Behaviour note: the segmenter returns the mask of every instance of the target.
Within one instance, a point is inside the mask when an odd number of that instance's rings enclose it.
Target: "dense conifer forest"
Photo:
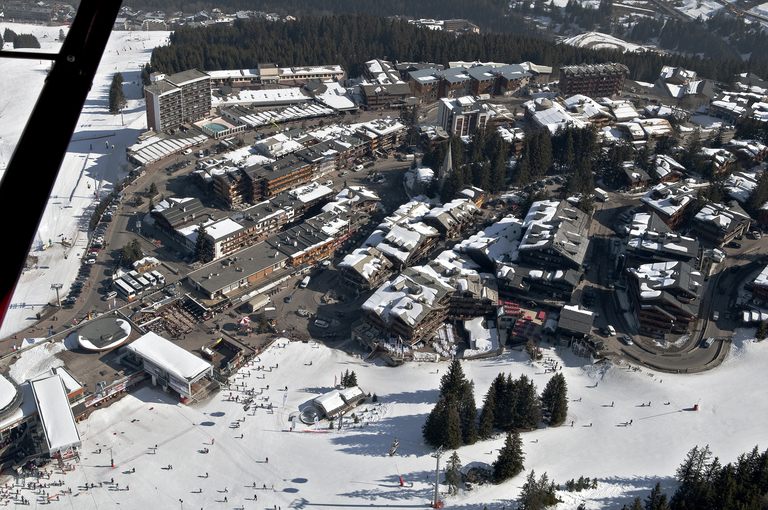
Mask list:
[[[364,15],[343,15],[339,16],[307,17],[289,23],[272,22],[261,20],[236,21],[233,25],[217,25],[204,28],[181,28],[171,35],[171,45],[155,49],[152,56],[152,69],[164,72],[175,72],[190,68],[209,70],[255,67],[258,63],[275,62],[282,66],[328,64],[342,64],[352,77],[362,72],[362,63],[373,58],[383,58],[402,61],[426,61],[446,64],[452,60],[479,60],[515,63],[527,61],[554,66],[612,61],[624,63],[630,68],[631,78],[646,81],[655,81],[662,64],[677,65],[697,71],[701,76],[726,81],[735,73],[745,71],[749,63],[730,58],[710,59],[673,55],[640,54],[578,48],[558,44],[550,40],[530,35],[489,33],[457,36],[453,34],[417,28],[402,21]],[[753,64],[750,70],[758,74],[768,74],[768,65]]]
[[[474,0],[470,2],[463,0],[326,0],[321,2],[310,0],[137,0],[129,0],[124,4],[135,8],[168,12],[183,11],[189,13],[202,9],[217,7],[227,12],[231,12],[238,9],[285,13],[297,16],[315,15],[350,14],[357,13],[378,16],[405,16],[415,18],[429,18],[446,19],[459,18],[471,20],[485,30],[504,32],[519,31],[528,25],[521,17],[514,13],[510,16],[505,16],[508,12],[506,0]]]

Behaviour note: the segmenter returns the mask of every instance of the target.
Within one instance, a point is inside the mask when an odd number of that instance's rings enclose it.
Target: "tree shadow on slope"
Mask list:
[[[439,395],[439,390],[435,388],[436,389],[424,390],[419,390],[411,392],[392,393],[390,394],[379,395],[379,401],[386,403],[411,404],[434,404],[437,402]]]
[[[434,479],[434,471],[422,471],[405,473],[401,473],[406,485],[402,488],[400,484],[400,476],[394,462],[392,463],[393,473],[385,478],[372,482],[360,482],[374,487],[337,494],[344,497],[369,500],[382,499],[390,501],[400,501],[407,500],[414,501],[414,505],[381,505],[385,506],[410,507],[423,507],[425,502],[430,500],[433,493],[431,484]],[[424,502],[417,502],[422,499]],[[413,486],[418,484],[418,488]]]
[[[358,428],[349,429],[344,433],[332,438],[332,442],[341,447],[341,451],[349,454],[371,456],[387,456],[394,440],[398,438],[400,442],[397,452],[400,456],[415,455],[419,456],[428,454],[431,450],[421,439],[421,430],[427,414],[416,414],[404,416],[385,417],[378,421],[369,423]],[[352,420],[351,415],[347,415],[344,420]]]

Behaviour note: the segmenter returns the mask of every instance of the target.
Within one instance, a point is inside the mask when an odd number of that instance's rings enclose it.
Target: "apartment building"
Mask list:
[[[559,83],[559,89],[563,95],[570,96],[580,94],[592,97],[615,96],[621,91],[625,80],[629,73],[629,69],[625,65],[616,63],[607,63],[605,64],[593,64],[566,66],[560,68]]]
[[[492,110],[487,104],[477,101],[474,97],[468,96],[464,96],[456,99],[442,98],[439,103],[437,120],[439,125],[449,133],[458,136],[468,136],[480,129],[484,129],[492,115]]]
[[[209,75],[195,69],[191,69],[167,76],[161,74],[153,76],[154,82],[144,88],[148,128],[157,132],[176,128],[185,123],[193,122],[209,116],[211,108],[211,84]]]
[[[663,335],[669,333],[681,334],[686,332],[691,324],[698,317],[699,309],[698,301],[702,293],[703,277],[686,262],[672,261],[651,263],[627,270],[631,278],[630,293],[635,304],[635,310],[642,332],[652,335]]]
[[[525,231],[518,247],[519,262],[533,268],[558,270],[573,269],[581,271],[589,242],[587,235],[590,221],[590,217],[567,202],[546,200],[533,203],[523,223]]]
[[[749,229],[751,222],[751,217],[734,201],[731,205],[715,203],[709,203],[696,213],[693,222],[693,229],[700,241],[707,246],[720,247],[744,235]]]

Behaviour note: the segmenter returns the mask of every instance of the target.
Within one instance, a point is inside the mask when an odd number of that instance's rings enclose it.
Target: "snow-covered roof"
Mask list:
[[[683,209],[693,201],[695,197],[695,190],[683,184],[677,183],[660,183],[655,186],[642,197],[641,201],[662,215],[662,217],[670,217],[676,214]]]
[[[211,365],[195,355],[151,331],[124,347],[125,348],[162,369],[176,376],[182,380],[193,381],[211,369]]]
[[[679,163],[670,156],[662,154],[658,154],[654,156],[653,164],[656,175],[661,179],[667,177],[670,173],[675,172],[681,173],[685,172],[685,167]]]
[[[696,239],[672,232],[655,213],[636,213],[633,217],[629,229],[629,236],[627,240],[627,247],[628,251],[645,252],[651,252],[656,259],[692,259],[698,256],[699,244]]]
[[[545,98],[539,98],[525,103],[524,106],[536,124],[549,130],[553,135],[559,130],[569,127],[582,128],[587,125],[584,121],[573,116],[560,104]]]
[[[636,268],[629,268],[628,272],[637,278],[638,282],[641,300],[651,300],[660,298],[665,291],[674,291],[678,289],[697,295],[701,292],[702,284],[700,278],[701,274],[693,269],[686,263],[678,261],[668,261],[643,264]]]
[[[393,279],[384,283],[363,303],[362,309],[377,314],[386,325],[396,319],[411,327],[419,323],[432,309],[445,294],[453,289],[431,270],[426,266],[416,266],[407,269]]]
[[[230,218],[224,218],[224,219],[208,224],[205,228],[208,235],[212,237],[214,241],[224,239],[236,232],[242,230],[243,226]]]
[[[724,185],[725,189],[731,197],[741,203],[746,203],[749,199],[752,193],[757,186],[757,183],[759,176],[758,172],[752,171],[747,172],[736,172],[728,176]]]
[[[339,410],[345,407],[346,403],[343,399],[339,390],[333,390],[315,398],[313,402],[323,410],[326,415],[332,415]]]
[[[240,104],[268,105],[289,104],[311,101],[311,98],[304,94],[299,86],[290,88],[249,90],[239,90],[237,93],[221,97],[217,96],[212,96],[212,105],[215,107],[222,107],[227,105]]]
[[[754,285],[764,287],[768,287],[768,264],[758,275],[755,279],[753,283]]]
[[[55,374],[30,382],[49,452],[53,453],[80,446],[80,438],[64,385],[59,375]]]
[[[701,222],[714,224],[718,229],[726,231],[735,223],[748,219],[748,216],[723,204],[708,203],[701,208],[701,210],[695,214],[695,220]]]
[[[586,234],[588,218],[584,213],[564,201],[543,200],[534,202],[529,210],[523,223],[526,230],[519,245],[518,250],[521,254],[526,251],[552,249],[579,266],[583,262],[588,242]]]
[[[338,265],[339,268],[346,268],[355,272],[368,282],[376,275],[383,271],[389,270],[392,266],[388,258],[384,256],[376,247],[364,247],[353,250],[350,254],[349,252]]]
[[[331,81],[327,81],[322,83],[325,87],[325,91],[315,95],[315,99],[321,103],[331,108],[336,111],[343,111],[356,110],[357,106],[349,96],[347,90],[338,83]]]
[[[313,202],[319,199],[333,194],[333,189],[325,185],[316,182],[312,182],[303,186],[298,187],[290,191],[289,195],[297,199],[303,203],[308,203]]]

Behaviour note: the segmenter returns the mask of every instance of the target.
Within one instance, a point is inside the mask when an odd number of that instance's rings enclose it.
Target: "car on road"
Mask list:
[[[712,320],[716,321],[719,320],[719,312],[717,311],[713,311],[712,316]]]
[[[331,324],[327,321],[322,319],[316,319],[313,324],[317,327],[323,329],[327,329],[330,325]]]
[[[301,317],[309,317],[310,314],[308,310],[301,308],[300,308],[295,312]]]
[[[616,331],[613,325],[607,325],[605,329],[607,335],[610,336],[614,336],[616,335]]]
[[[634,343],[632,339],[627,335],[623,335],[621,336],[621,340],[625,345],[629,346],[634,345]]]
[[[701,345],[702,345],[703,348],[707,348],[711,347],[715,340],[716,340],[715,337],[707,337],[707,338],[703,340]]]
[[[84,261],[84,264],[91,265],[95,264],[96,262],[96,258],[89,258]]]
[[[292,295],[288,295],[284,297],[283,300],[286,303],[290,303],[292,300]]]

